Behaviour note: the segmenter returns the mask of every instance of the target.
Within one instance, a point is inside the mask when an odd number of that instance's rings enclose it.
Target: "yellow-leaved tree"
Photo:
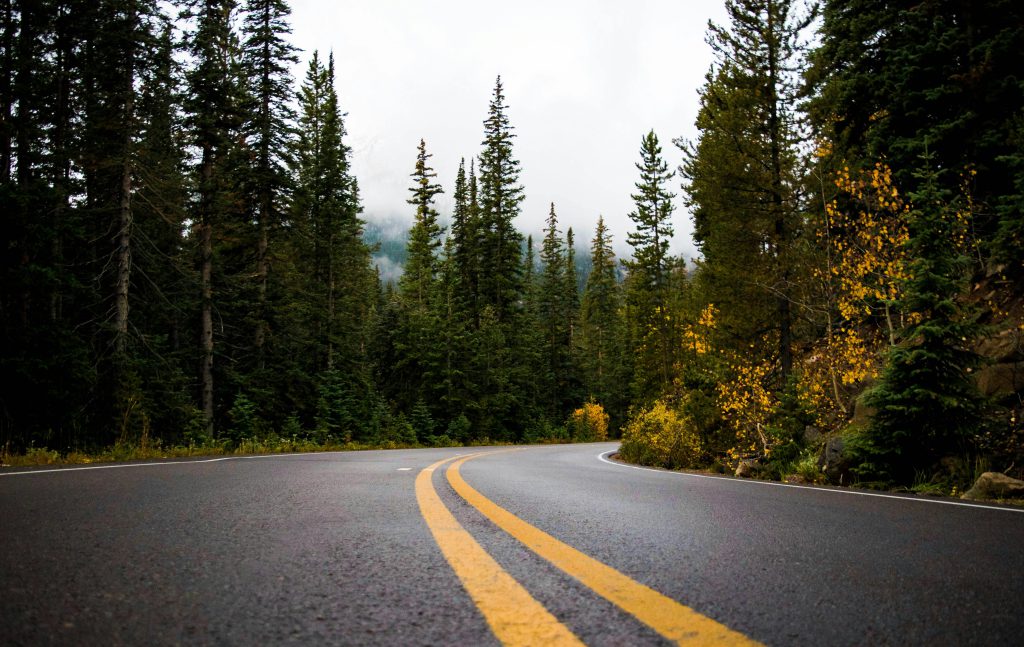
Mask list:
[[[849,399],[867,382],[877,377],[882,363],[882,350],[886,344],[895,345],[907,317],[899,307],[909,262],[906,245],[908,240],[907,217],[910,207],[893,183],[892,172],[887,165],[879,163],[869,170],[852,170],[847,166],[836,172],[832,182],[837,194],[824,204],[824,219],[817,236],[824,252],[823,266],[814,271],[825,295],[826,328],[823,343],[805,358],[800,371],[799,392],[806,405],[817,413],[818,424],[832,429],[845,420],[849,412]]]
[[[586,403],[581,407],[574,410],[570,415],[566,425],[571,439],[578,442],[602,441],[607,440],[608,434],[609,415],[605,411],[602,405],[591,400]]]

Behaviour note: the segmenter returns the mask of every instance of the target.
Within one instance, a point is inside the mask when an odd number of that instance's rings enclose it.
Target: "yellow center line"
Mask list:
[[[452,464],[447,471],[447,478],[457,493],[499,527],[551,563],[653,629],[667,639],[678,644],[721,645],[758,645],[759,643],[640,583],[581,552],[522,520],[483,496],[463,479],[459,471],[462,464],[484,454],[476,454],[464,457]]]
[[[435,469],[458,457],[453,457],[437,462],[422,470],[416,478],[415,489],[421,512],[443,554],[499,641],[506,645],[583,645],[581,641],[538,602],[487,553],[457,521],[441,500],[433,486],[431,477]]]

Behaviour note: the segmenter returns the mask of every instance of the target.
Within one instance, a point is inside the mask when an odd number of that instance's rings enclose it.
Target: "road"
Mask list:
[[[1024,626],[1024,512],[1017,509],[764,483],[633,468],[607,459],[614,443],[563,446],[377,451],[133,464],[96,469],[0,470],[0,644],[305,644],[468,645],[524,644],[653,645],[675,642],[786,645],[1019,644]]]

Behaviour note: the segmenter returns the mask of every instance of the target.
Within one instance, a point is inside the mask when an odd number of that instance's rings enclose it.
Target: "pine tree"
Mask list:
[[[200,371],[201,405],[208,435],[213,436],[215,420],[214,361],[215,260],[214,251],[219,228],[235,226],[241,220],[237,212],[239,187],[232,176],[237,169],[237,142],[242,123],[242,88],[235,64],[239,43],[231,25],[237,4],[232,0],[205,0],[191,7],[197,28],[188,38],[188,51],[194,63],[187,75],[189,92],[186,107],[193,144],[197,149],[195,175],[196,196],[194,201],[193,234],[198,240],[200,287]]]
[[[255,259],[256,301],[253,341],[255,369],[262,372],[266,365],[266,347],[270,314],[268,310],[268,285],[271,262],[271,236],[287,218],[287,200],[291,187],[287,155],[295,116],[291,106],[292,96],[290,66],[297,62],[296,49],[284,39],[292,31],[288,23],[289,9],[284,0],[246,0],[242,29],[241,61],[245,76],[250,105],[244,130],[253,153],[252,167],[248,179],[252,194],[257,234]]]
[[[636,183],[637,193],[632,196],[637,209],[629,215],[636,229],[627,235],[627,241],[633,249],[633,259],[625,264],[630,272],[628,298],[634,332],[632,344],[638,361],[634,382],[637,394],[642,400],[656,397],[671,386],[674,345],[671,318],[668,309],[668,294],[671,259],[668,252],[670,240],[674,232],[671,222],[674,194],[667,191],[665,185],[673,176],[661,156],[662,151],[653,129],[641,141],[641,162],[636,164],[641,179]]]
[[[965,289],[965,269],[970,262],[956,241],[962,234],[964,205],[949,201],[935,170],[919,172],[920,190],[911,195],[914,206],[909,217],[911,260],[906,288],[905,306],[912,314],[904,343],[891,348],[880,383],[870,391],[866,402],[877,409],[867,430],[855,441],[854,454],[862,462],[857,471],[866,478],[910,484],[918,470],[928,470],[944,456],[962,456],[970,448],[969,441],[978,424],[982,401],[970,372],[980,360],[970,346],[980,330],[969,310],[958,301]]]
[[[503,324],[512,321],[522,290],[521,247],[522,236],[515,228],[513,222],[520,212],[520,204],[524,198],[523,189],[519,183],[519,161],[514,158],[512,150],[513,129],[506,114],[507,108],[500,77],[498,77],[489,107],[488,118],[484,121],[485,130],[484,149],[479,158],[479,230],[480,252],[479,290],[482,303],[492,307],[497,321]]]
[[[622,347],[623,327],[620,313],[622,301],[621,287],[617,279],[616,260],[612,246],[612,240],[601,215],[598,220],[590,252],[592,264],[591,272],[588,277],[581,303],[579,343],[585,395],[604,405],[616,421],[622,422],[629,396],[621,386],[630,380],[624,373],[627,363]]]
[[[777,385],[785,384],[793,370],[793,295],[797,278],[796,240],[801,230],[798,171],[798,146],[802,136],[794,113],[800,60],[803,49],[802,35],[815,14],[798,15],[791,0],[728,0],[729,25],[710,25],[708,39],[716,58],[703,89],[697,127],[702,131],[696,147],[679,141],[686,157],[682,170],[695,222],[695,236],[705,257],[702,267],[713,299],[717,299],[723,331],[742,344],[766,335],[769,340],[758,352],[777,361]]]
[[[438,222],[438,214],[434,206],[435,197],[443,192],[441,186],[432,181],[437,175],[427,162],[432,155],[426,152],[425,140],[420,139],[414,173],[414,186],[408,190],[414,195],[407,201],[416,208],[414,224],[411,230],[407,247],[408,259],[400,282],[403,298],[409,303],[421,309],[426,307],[431,299],[431,292],[439,266],[438,251],[441,246],[442,229]],[[460,226],[464,227],[464,219]]]

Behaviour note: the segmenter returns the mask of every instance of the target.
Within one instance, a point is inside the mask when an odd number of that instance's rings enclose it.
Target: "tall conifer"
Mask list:
[[[513,224],[520,211],[520,205],[524,197],[523,188],[519,183],[519,161],[513,156],[512,141],[515,136],[506,112],[507,107],[500,77],[498,77],[485,122],[484,149],[480,155],[479,183],[480,263],[480,293],[484,303],[493,307],[498,323],[512,321],[522,290],[521,246],[522,237]]]
[[[640,172],[640,179],[636,184],[637,193],[632,196],[637,209],[629,214],[636,230],[627,234],[627,241],[633,249],[633,259],[626,263],[630,273],[628,298],[634,326],[633,341],[638,363],[634,382],[638,394],[643,399],[656,397],[671,386],[673,358],[672,324],[668,310],[669,297],[668,292],[671,261],[668,251],[674,229],[671,223],[674,195],[667,190],[666,185],[673,176],[662,156],[662,151],[657,137],[653,130],[643,137],[641,144],[641,161],[635,165]]]

